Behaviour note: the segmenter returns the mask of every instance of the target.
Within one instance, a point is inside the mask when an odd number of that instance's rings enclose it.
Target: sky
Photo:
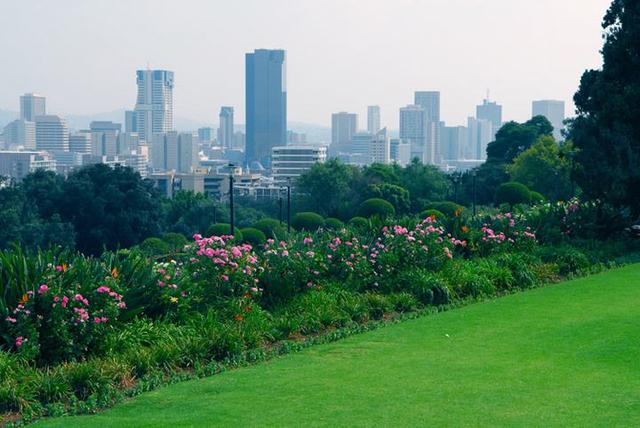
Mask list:
[[[611,0],[162,0],[0,0],[0,109],[18,111],[20,94],[33,91],[47,96],[47,111],[63,114],[92,114],[134,107],[136,94],[135,71],[148,67],[175,71],[174,115],[215,124],[221,104],[235,106],[236,123],[244,123],[244,54],[258,48],[278,48],[287,50],[288,120],[329,126],[332,111],[358,112],[360,128],[366,128],[366,105],[380,104],[383,127],[398,128],[398,108],[412,103],[414,90],[441,90],[441,117],[450,125],[463,124],[490,90],[490,98],[503,105],[503,119],[523,121],[530,117],[532,99],[558,99],[567,101],[567,116],[573,113],[572,97],[584,69],[600,67],[602,39],[600,22]]]

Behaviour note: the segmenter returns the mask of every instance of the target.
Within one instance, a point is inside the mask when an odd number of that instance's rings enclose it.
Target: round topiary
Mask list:
[[[247,227],[249,228],[244,228],[240,230],[243,237],[243,241],[250,244],[255,247],[261,246],[265,244],[267,238],[265,234],[260,230],[255,228]]]
[[[429,209],[422,211],[420,214],[420,218],[423,219],[430,217],[434,218],[439,221],[445,221],[447,218],[445,214],[438,210],[434,209]]]
[[[207,231],[207,236],[227,236],[231,235],[231,228],[230,224],[226,223],[216,223],[218,224],[211,225]],[[242,233],[239,228],[235,227],[233,232],[235,232],[234,237],[236,241],[241,241],[243,237]]]
[[[535,204],[536,203],[540,203],[545,201],[547,199],[540,193],[535,191],[531,191],[530,194],[530,202]]]
[[[151,256],[155,256],[166,255],[170,253],[170,248],[168,244],[160,238],[155,237],[151,237],[146,239],[139,245],[139,249],[146,255]]]
[[[531,193],[527,186],[518,182],[508,182],[500,185],[496,194],[496,200],[497,204],[506,203],[512,206],[518,204],[530,203],[531,197]]]
[[[318,229],[324,225],[324,220],[322,216],[316,213],[312,212],[300,212],[294,216],[292,222],[292,226],[297,230],[314,231]]]
[[[272,238],[281,237],[284,235],[286,228],[278,220],[271,218],[265,218],[256,222],[253,227],[263,232],[267,238]]]
[[[167,243],[171,251],[179,251],[183,249],[185,245],[187,245],[188,241],[186,237],[179,233],[168,232],[162,236],[162,240]]]
[[[454,202],[448,201],[437,201],[428,204],[425,208],[425,210],[435,210],[440,212],[448,218],[458,217],[466,208]]]
[[[324,225],[326,229],[335,230],[339,230],[343,228],[344,228],[344,223],[338,219],[336,218],[326,218],[325,221]]]
[[[391,216],[395,214],[395,209],[392,204],[387,201],[383,199],[377,198],[372,198],[363,202],[360,206],[358,212],[360,216],[365,217],[369,217],[378,216],[384,218]]]
[[[369,220],[363,217],[357,216],[352,218],[349,221],[349,225],[360,228],[363,227],[368,227],[369,225]]]

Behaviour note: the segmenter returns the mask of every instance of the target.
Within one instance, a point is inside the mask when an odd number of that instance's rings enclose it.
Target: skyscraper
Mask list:
[[[36,150],[55,151],[69,151],[69,133],[66,120],[56,115],[43,115],[35,117],[36,129]]]
[[[153,169],[160,171],[168,171],[172,170],[182,173],[190,173],[197,164],[198,160],[198,147],[196,139],[192,133],[179,133],[175,131],[164,133],[155,133],[152,138],[151,153],[151,164]]]
[[[487,146],[493,139],[494,135],[493,127],[493,123],[488,120],[469,117],[468,120],[468,129],[467,134],[468,140],[468,144],[464,154],[466,159],[486,160],[487,156],[486,152]]]
[[[229,106],[223,106],[220,111],[219,118],[218,140],[218,144],[225,149],[233,148],[234,124],[234,108]]]
[[[554,100],[540,100],[532,102],[532,117],[541,115],[547,118],[554,128],[553,135],[558,141],[562,139],[561,131],[564,129],[565,109],[565,105],[564,101]]]
[[[440,131],[441,139],[441,147],[443,160],[450,161],[456,161],[464,158],[464,150],[468,140],[467,128],[463,126],[451,126],[453,127],[443,126]]]
[[[92,150],[91,132],[82,131],[69,135],[69,151],[72,152],[84,154],[91,154]]]
[[[417,158],[422,162],[426,164],[436,164],[436,146],[435,137],[437,134],[436,128],[439,123],[428,120],[426,111],[421,105],[409,105],[400,109],[400,138],[411,144],[411,158]]]
[[[128,133],[133,133],[137,132],[137,115],[135,111],[134,111],[129,110],[125,111],[125,132]]]
[[[493,136],[499,130],[502,125],[502,106],[496,102],[492,102],[485,98],[482,105],[476,106],[476,119],[487,120],[491,122],[493,127]]]
[[[173,100],[174,72],[165,70],[138,70],[136,75],[138,88],[137,99],[135,110],[137,126],[137,130],[141,141],[150,141],[154,133],[162,133],[171,131],[173,128]]]
[[[20,118],[23,120],[34,122],[36,116],[41,116],[46,115],[46,102],[45,97],[37,94],[31,93],[27,93],[20,97]]]
[[[25,149],[32,150],[36,149],[35,123],[33,122],[22,119],[13,121],[6,125],[3,132],[5,146],[8,148],[19,146],[21,146]]]
[[[367,131],[372,134],[377,132],[380,128],[380,122],[381,124],[380,115],[380,107],[376,105],[368,106],[367,111]]]
[[[119,145],[119,140],[121,129],[121,124],[116,123],[109,121],[94,121],[90,123],[91,140],[92,146],[91,154],[95,156],[114,156],[120,154]]]
[[[331,142],[333,146],[349,144],[351,141],[358,128],[358,121],[357,114],[344,112],[341,112],[332,114],[332,137]]]
[[[429,149],[434,153],[431,161],[424,160],[425,163],[439,163],[442,157],[439,149],[440,139],[439,131],[440,129],[440,91],[416,91],[414,94],[414,104],[422,107],[425,111],[427,124],[427,131],[426,138],[429,144],[433,144],[433,148]]]
[[[286,145],[287,113],[286,68],[286,54],[284,50],[275,50],[259,49],[251,53],[247,53],[245,58],[246,86],[246,135],[245,160],[248,165],[255,161],[257,161],[268,167],[273,147]]]

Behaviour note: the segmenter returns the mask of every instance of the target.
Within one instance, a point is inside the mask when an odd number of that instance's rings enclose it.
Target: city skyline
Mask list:
[[[236,5],[191,1],[180,7],[164,2],[125,4],[99,1],[88,4],[68,0],[72,7],[49,11],[43,2],[28,1],[5,5],[0,30],[0,46],[8,57],[15,57],[11,68],[0,69],[0,77],[11,91],[0,91],[0,109],[17,111],[15,95],[36,91],[48,97],[47,110],[60,115],[104,112],[133,107],[131,73],[148,65],[155,69],[167,69],[176,72],[175,115],[214,124],[221,105],[236,107],[236,123],[244,123],[243,54],[258,48],[280,48],[287,51],[289,80],[288,99],[289,120],[328,126],[332,111],[353,111],[365,118],[367,105],[381,105],[382,126],[398,129],[398,108],[410,103],[415,90],[432,90],[442,92],[441,117],[450,125],[463,125],[490,88],[491,98],[504,106],[504,120],[527,120],[533,99],[557,99],[566,102],[567,117],[573,114],[571,99],[583,69],[600,66],[600,19],[609,2],[605,0],[554,2],[497,1],[482,5],[457,0],[449,2],[368,2],[366,10],[356,1],[326,1],[324,9],[316,2],[295,3],[276,1],[262,3],[249,1]],[[89,33],[81,18],[97,13],[119,16],[124,31],[107,35],[102,28],[92,26]],[[127,26],[141,12],[178,24],[154,29],[141,26]],[[192,18],[198,23],[212,15],[220,30],[208,32],[196,25],[178,25]],[[235,21],[235,30],[243,30],[244,22],[257,29],[250,34],[230,31],[238,37],[219,37]],[[215,67],[202,76],[209,65],[203,54],[204,49],[215,52]],[[378,47],[377,55],[361,55],[365,39]],[[544,16],[557,31],[549,31],[549,26],[535,28],[536,17]],[[326,40],[326,28],[334,28],[332,20],[346,25]],[[53,22],[66,24],[64,34],[54,32]],[[22,38],[29,21],[35,35]],[[422,17],[425,23],[417,28],[408,24]],[[468,26],[464,36],[455,34],[463,24]],[[93,51],[116,53],[96,58]],[[377,34],[376,26],[385,26],[388,31]],[[19,46],[9,43],[17,37],[23,41]],[[150,37],[135,37],[148,29]],[[292,37],[306,26],[311,30]],[[45,44],[38,36],[48,35]],[[338,7],[344,13],[335,17]]]

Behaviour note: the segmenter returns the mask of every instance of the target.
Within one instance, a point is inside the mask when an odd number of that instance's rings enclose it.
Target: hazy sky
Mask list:
[[[492,98],[502,104],[505,119],[526,120],[530,115],[531,99],[562,99],[567,101],[567,114],[573,113],[572,97],[584,68],[600,67],[601,28],[600,21],[611,0],[173,0],[0,0],[0,108],[18,110],[18,96],[25,92],[39,92],[47,96],[48,110],[60,113],[88,114],[133,107],[136,98],[135,70],[148,66],[175,70],[174,115],[216,123],[220,105],[235,105],[237,122],[244,123],[244,53],[257,48],[284,48],[288,56],[288,120],[329,125],[332,111],[353,111],[360,115],[360,127],[366,127],[366,104],[380,104],[383,125],[398,127],[398,108],[412,102],[413,90],[441,90],[442,118],[450,124],[463,124],[490,88]]]

